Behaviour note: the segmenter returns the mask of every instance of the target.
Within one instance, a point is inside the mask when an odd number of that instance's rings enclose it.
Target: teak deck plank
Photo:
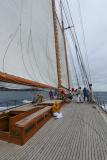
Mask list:
[[[73,103],[66,105],[62,110],[64,117],[61,119],[55,120],[53,117],[23,146],[19,146],[12,144],[10,144],[6,142],[0,141],[0,160],[107,160],[107,124],[102,116],[98,110],[93,107],[89,104],[76,104]]]

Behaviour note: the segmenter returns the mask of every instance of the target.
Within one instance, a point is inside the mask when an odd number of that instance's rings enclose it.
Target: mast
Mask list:
[[[68,87],[69,91],[70,89],[70,81],[69,68],[67,55],[67,51],[66,42],[64,30],[65,30],[64,27],[63,13],[62,8],[62,0],[60,0],[61,14],[62,27],[62,31],[64,43],[65,55],[66,64],[67,68],[67,73]]]
[[[60,61],[60,57],[59,53],[60,55],[59,51],[58,40],[58,31],[57,24],[56,13],[55,4],[55,0],[52,0],[52,6],[53,16],[54,30],[55,42],[56,56],[57,70],[58,84],[58,88],[62,87],[61,86],[61,72]]]

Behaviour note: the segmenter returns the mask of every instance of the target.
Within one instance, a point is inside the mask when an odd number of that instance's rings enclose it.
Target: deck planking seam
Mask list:
[[[45,143],[49,142],[48,141],[46,136],[46,141],[42,142],[43,144],[40,148],[39,144],[37,147],[38,151],[36,154],[36,155],[40,152],[41,148],[45,145]],[[52,134],[54,134],[55,130],[54,132],[54,129]],[[50,141],[50,140],[49,139],[49,141]]]
[[[54,137],[50,140],[50,146],[53,146],[53,141],[54,143],[57,144],[57,139],[56,139],[56,135],[54,135]],[[60,132],[59,132],[60,134],[57,136],[57,138],[62,139],[60,138],[62,134],[61,129],[60,129]],[[48,151],[47,155],[48,155],[48,153],[50,152],[50,150]],[[65,126],[67,128],[67,127]],[[60,132],[61,132],[61,133]],[[60,142],[60,141],[59,142]],[[49,148],[50,149],[50,148]],[[47,157],[46,158],[47,158]]]
[[[68,104],[68,108],[63,108],[64,116],[64,118],[60,120],[54,120],[53,118],[38,131],[25,146],[21,147],[13,145],[6,143],[0,142],[0,144],[4,144],[5,149],[1,147],[0,154],[0,160],[8,160],[6,159],[13,160],[46,160],[72,160],[107,160],[107,145],[106,147],[107,139],[107,134],[106,136],[107,130],[106,125],[100,114],[96,111],[98,110],[93,109],[88,105],[83,106],[81,105],[73,104],[71,108]],[[102,138],[98,138],[100,134],[103,138],[106,143],[103,142]],[[93,127],[98,133],[99,131],[99,135],[93,130]],[[6,148],[10,150],[5,153]],[[79,114],[80,118],[77,118]],[[90,125],[86,123],[84,122],[88,122]],[[64,138],[66,134],[67,138]],[[53,125],[55,128],[51,127]],[[13,151],[12,149],[11,147],[13,147]],[[8,147],[11,146],[10,148]]]

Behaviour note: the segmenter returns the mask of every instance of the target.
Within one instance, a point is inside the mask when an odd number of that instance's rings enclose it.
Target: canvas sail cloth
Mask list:
[[[58,84],[57,79],[57,72],[56,57],[55,46],[53,18],[52,8],[52,4],[51,0],[13,0],[7,1],[9,0],[4,0],[0,2],[0,72],[8,73],[8,74],[24,78],[30,80],[34,81],[55,87],[57,87]],[[65,86],[65,81],[63,77],[62,81]],[[63,39],[60,37],[59,42]]]
[[[61,77],[61,85],[66,88],[68,88],[68,82],[67,67],[66,56],[64,44],[64,39],[62,30],[62,26],[61,22],[62,23],[61,8],[59,7],[60,1],[56,0],[55,2],[56,8],[56,19],[57,23],[58,37],[59,54],[60,63]]]
[[[61,76],[61,83],[62,87],[68,88],[68,80],[67,71],[67,67],[65,55],[64,41],[61,27],[59,22],[57,18],[58,35],[58,40],[59,48],[60,62]]]

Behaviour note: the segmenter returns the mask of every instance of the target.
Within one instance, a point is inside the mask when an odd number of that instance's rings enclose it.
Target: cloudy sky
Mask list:
[[[80,16],[80,12],[81,12],[83,25],[85,37],[87,51],[88,57],[91,73],[92,81],[94,89],[97,90],[107,91],[107,15],[107,1],[105,0],[69,0],[69,4],[71,12],[75,26],[80,44],[81,45],[81,49],[83,53],[84,54],[83,37],[82,39],[83,34],[81,24]],[[81,9],[80,11],[79,5],[80,4]]]

